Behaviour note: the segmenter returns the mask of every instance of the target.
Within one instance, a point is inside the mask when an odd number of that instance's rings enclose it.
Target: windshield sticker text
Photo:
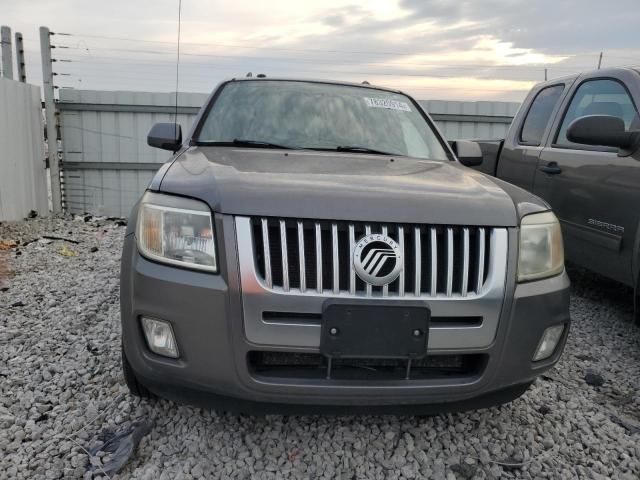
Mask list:
[[[383,108],[397,110],[402,111],[411,112],[409,105],[405,102],[388,99],[367,97],[363,97],[368,107],[377,108]]]

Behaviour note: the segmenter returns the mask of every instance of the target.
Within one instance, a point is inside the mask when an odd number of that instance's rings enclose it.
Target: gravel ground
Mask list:
[[[53,219],[38,219],[0,225],[0,240],[17,240],[22,244],[5,252],[12,274],[0,292],[0,478],[89,478],[86,451],[101,433],[118,431],[141,419],[153,422],[153,429],[141,442],[136,454],[115,478],[352,478],[639,478],[640,465],[640,329],[632,325],[631,291],[579,270],[572,270],[573,289],[572,314],[574,323],[565,353],[559,365],[542,378],[521,398],[506,406],[468,413],[425,418],[401,417],[232,416],[161,401],[151,402],[129,396],[120,371],[118,286],[119,258],[124,228],[109,220]],[[80,243],[41,238],[45,235],[70,239]]]

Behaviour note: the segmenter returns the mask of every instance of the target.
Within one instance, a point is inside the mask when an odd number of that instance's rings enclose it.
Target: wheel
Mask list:
[[[139,382],[125,354],[123,346],[121,348],[121,352],[123,375],[127,386],[130,392],[134,395],[143,398],[151,399],[157,397],[152,392],[147,389],[144,385]]]

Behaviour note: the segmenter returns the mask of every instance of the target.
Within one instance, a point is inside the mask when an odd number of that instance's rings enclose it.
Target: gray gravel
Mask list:
[[[0,225],[0,240],[36,241],[9,251],[8,258],[12,274],[6,291],[0,291],[0,478],[88,478],[86,449],[102,431],[118,431],[138,420],[154,421],[152,432],[142,440],[137,453],[116,478],[170,479],[179,478],[446,478],[639,478],[640,468],[640,329],[632,325],[631,291],[579,270],[572,270],[573,290],[572,313],[574,326],[561,364],[542,378],[521,398],[507,406],[469,413],[431,417],[257,417],[222,415],[165,401],[149,402],[129,396],[120,372],[118,290],[119,257],[124,228],[106,220],[66,219],[39,219]],[[75,244],[59,240],[38,240],[45,234],[79,241]],[[602,377],[588,385],[589,375]]]

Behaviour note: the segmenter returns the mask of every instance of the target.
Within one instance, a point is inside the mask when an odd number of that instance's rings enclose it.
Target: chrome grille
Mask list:
[[[271,218],[251,218],[255,266],[259,278],[267,288],[302,293],[345,294],[366,296],[401,297],[408,295],[424,297],[448,297],[473,295],[480,293],[487,279],[489,269],[491,228],[462,226],[394,224]],[[397,280],[386,286],[376,287],[362,281],[355,273],[352,256],[355,243],[363,236],[372,233],[386,233],[399,244],[404,260],[404,267]]]

